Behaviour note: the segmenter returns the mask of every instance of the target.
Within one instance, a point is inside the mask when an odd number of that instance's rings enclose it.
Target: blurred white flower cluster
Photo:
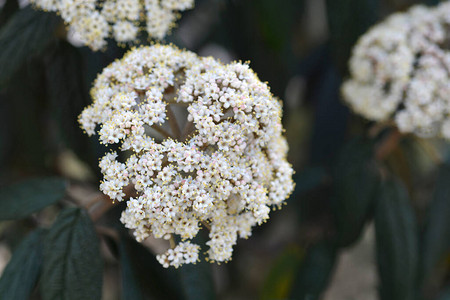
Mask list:
[[[139,31],[141,26],[145,26],[150,38],[159,39],[164,38],[166,34],[174,25],[174,23],[179,16],[178,11],[181,11],[192,8],[194,4],[194,0],[106,0],[102,1],[98,0],[31,0],[31,2],[39,8],[44,10],[57,12],[69,27],[69,34],[71,34],[82,43],[88,46],[94,50],[99,50],[105,47],[107,43],[106,39],[111,36],[118,42],[130,42],[135,40]]]
[[[351,79],[344,83],[342,90],[344,98],[354,111],[373,121],[394,121],[401,132],[412,133],[424,137],[440,136],[450,139],[450,2],[446,1],[436,7],[415,6],[406,12],[392,15],[388,19],[374,27],[361,37],[354,49],[350,62]]]
[[[98,124],[100,140],[106,144],[119,143],[122,151],[127,151],[129,157],[121,163],[116,153],[107,154],[99,164],[104,177],[100,189],[112,199],[122,201],[124,196],[123,188],[131,183],[139,195],[129,200],[121,218],[126,227],[133,229],[137,240],[142,241],[151,235],[157,238],[173,239],[174,234],[184,240],[195,238],[202,226],[209,229],[208,258],[213,261],[221,262],[229,260],[238,237],[245,238],[250,237],[252,228],[268,219],[271,206],[281,206],[294,188],[292,167],[286,160],[288,146],[282,134],[281,115],[282,111],[280,102],[273,98],[267,85],[261,82],[248,65],[237,62],[225,65],[209,57],[199,57],[194,53],[169,46],[156,45],[132,50],[122,59],[114,62],[99,75],[92,90],[93,104],[84,110],[80,117],[82,128],[90,135],[94,134]],[[172,247],[167,253],[158,256],[159,261],[166,267],[195,262],[198,258],[199,246],[187,241]]]

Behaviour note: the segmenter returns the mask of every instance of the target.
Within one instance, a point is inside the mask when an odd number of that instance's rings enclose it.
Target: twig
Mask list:
[[[93,205],[91,211],[90,209],[91,218],[94,222],[101,218],[103,215],[105,213],[113,206],[115,205],[115,201],[114,203],[108,196],[102,198],[102,200]]]
[[[211,227],[210,224],[206,223],[208,222],[202,221],[200,222],[210,231],[211,231]]]
[[[395,123],[394,123],[391,121],[388,122],[376,123],[371,127],[370,127],[368,131],[368,135],[373,138],[373,137],[377,136],[380,132],[387,128],[394,127],[395,127]]]
[[[169,241],[171,249],[174,249],[176,246],[176,244],[173,234],[170,234],[170,238]]]
[[[167,111],[168,119],[171,129],[173,133],[177,138],[181,138],[181,133],[179,125],[176,119],[176,117],[170,105],[167,105]]]
[[[434,163],[439,165],[440,164],[444,161],[443,160],[440,154],[432,144],[426,140],[425,140],[421,138],[415,137],[415,139],[418,143],[429,156]]]
[[[155,130],[162,135],[167,138],[175,138],[165,130],[159,126],[154,124],[150,127]]]
[[[113,200],[106,195],[101,195],[101,198],[100,196],[95,198],[95,200],[89,201],[89,202],[86,207],[88,209],[89,213],[91,216],[91,218],[94,222],[101,218],[101,216],[105,213],[112,207],[116,204]],[[128,198],[134,196],[136,193],[134,189],[134,186],[130,184],[123,189],[124,194],[125,192],[125,197],[123,198]]]
[[[118,241],[120,238],[118,233],[114,230],[110,228],[103,226],[97,226],[95,227],[98,234],[106,236],[110,237],[116,241]]]
[[[183,141],[192,133],[195,127],[193,122],[191,121],[189,121],[185,126],[181,135],[181,139],[179,140]]]
[[[92,208],[98,204],[98,202],[102,201],[102,200],[105,196],[104,194],[100,194],[100,195],[89,201],[85,207],[88,211],[92,209]]]
[[[397,147],[399,142],[403,136],[403,134],[398,131],[399,130],[395,128],[376,150],[375,152],[375,156],[377,160],[383,160]]]

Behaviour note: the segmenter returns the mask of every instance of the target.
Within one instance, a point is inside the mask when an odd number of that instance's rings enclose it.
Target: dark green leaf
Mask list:
[[[440,3],[442,1],[440,0],[427,0],[424,2],[428,5],[436,5]]]
[[[41,269],[42,261],[42,242],[44,231],[38,229],[27,236],[16,249],[10,261],[4,271],[0,280],[0,299],[26,300],[30,298],[30,295],[35,286]]]
[[[304,249],[297,247],[292,247],[287,249],[276,259],[263,285],[260,300],[286,299],[292,287],[294,276],[304,257]]]
[[[185,299],[190,300],[204,300],[215,299],[214,285],[212,279],[211,265],[205,261],[203,257],[202,257],[200,262],[196,264],[189,264],[183,265],[177,270],[179,274],[184,293]]]
[[[342,148],[337,160],[334,171],[335,205],[334,209],[337,225],[338,242],[340,246],[347,246],[355,242],[360,236],[365,224],[372,212],[374,196],[379,180],[379,175],[373,157],[373,142],[359,138],[351,141]]]
[[[327,286],[335,266],[337,250],[337,248],[335,244],[329,241],[323,241],[314,245],[309,248],[296,276],[291,293],[290,299],[309,300],[315,300],[320,299],[320,296],[324,291]]]
[[[57,178],[38,178],[34,179],[29,179],[0,189],[0,220],[6,220],[23,218],[34,212],[38,211],[60,200],[64,197],[66,189],[66,183],[63,179]]]
[[[214,284],[212,278],[212,272],[211,265],[205,261],[205,257],[204,253],[200,252],[199,257],[200,262],[193,264],[187,264],[182,266],[175,270],[178,275],[178,278],[181,284],[185,300],[192,300],[215,299]],[[205,245],[206,235],[197,235],[193,240],[194,243],[201,245]],[[180,238],[176,238],[176,242],[180,242]]]
[[[45,81],[41,60],[37,57],[30,57],[27,61],[14,75],[8,83],[5,93],[8,101],[4,101],[4,105],[7,112],[6,121],[9,125],[12,137],[12,145],[8,162],[11,165],[18,166],[26,170],[31,167],[33,172],[47,172],[50,146],[49,142],[52,130],[49,130],[46,108]]]
[[[176,279],[176,275],[174,270],[168,270],[163,268],[156,259],[154,255],[141,245],[135,241],[128,237],[122,236],[120,242],[119,248],[120,256],[120,260],[122,271],[122,280],[123,292],[121,300],[135,300],[152,298],[159,299],[181,299],[181,287],[179,283]]]
[[[13,75],[24,63],[29,57],[39,54],[48,46],[54,37],[54,33],[57,27],[61,22],[59,18],[54,14],[35,10],[28,6],[27,8],[20,10],[11,17],[5,26],[0,29],[0,83],[2,83]]]
[[[410,300],[414,299],[417,276],[418,245],[415,215],[409,202],[409,198],[406,190],[402,183],[396,179],[388,179],[380,185],[375,215],[376,245],[377,259],[380,281],[380,295],[382,300]]]
[[[441,262],[446,259],[446,257],[450,252],[450,165],[442,165],[440,171],[434,193],[434,197],[430,207],[424,236],[423,245],[422,268],[421,272],[424,279],[431,275],[434,268]]]
[[[126,240],[122,239],[119,246],[120,256],[120,260],[122,283],[122,300],[139,300],[144,299],[143,289],[140,285],[139,278],[134,269],[131,263],[132,256],[127,251]],[[147,254],[150,255],[150,253]]]
[[[347,63],[353,46],[359,37],[361,35],[372,25],[378,20],[379,10],[379,0],[326,0],[327,12],[330,35],[334,58],[338,67],[342,74],[347,74]]]
[[[6,170],[6,166],[10,162],[11,156],[11,150],[13,146],[13,137],[14,137],[12,124],[9,121],[12,112],[8,109],[9,105],[8,100],[10,100],[6,95],[0,92],[0,168],[4,173]]]
[[[294,176],[294,180],[296,184],[295,189],[291,197],[294,198],[298,195],[300,195],[313,189],[318,187],[325,182],[326,176],[326,171],[321,167],[311,167],[303,170],[299,173]]]
[[[444,289],[437,298],[436,300],[450,300],[450,287],[448,287]]]
[[[66,42],[60,41],[53,53],[48,56],[46,64],[46,79],[48,94],[50,102],[50,110],[57,125],[56,131],[60,139],[80,157],[93,165],[97,164],[98,159],[94,156],[90,150],[90,141],[87,135],[83,133],[78,123],[78,117],[82,111],[91,101],[85,87],[83,75],[83,63],[81,55],[76,48]]]
[[[311,154],[310,161],[314,164],[325,165],[330,165],[335,160],[337,152],[336,150],[341,148],[346,135],[349,113],[348,109],[343,103],[340,97],[339,89],[342,80],[337,70],[331,63],[329,58],[326,54],[321,57],[325,61],[325,65],[318,75],[316,84],[311,87],[311,97],[315,103],[314,129],[313,131],[310,150]]]
[[[292,30],[296,20],[296,15],[303,10],[304,1],[300,0],[275,1],[269,0],[257,0],[252,2],[252,8],[256,10],[258,23],[260,31],[264,39],[268,46],[275,50],[280,51],[286,46],[292,37]]]
[[[43,273],[41,283],[42,296],[44,300],[95,300],[101,298],[102,276],[102,264],[99,247],[99,241],[91,220],[86,212],[78,208],[68,208],[61,212],[57,219],[50,229],[45,242]]]
[[[0,12],[0,27],[4,25],[6,22],[13,14],[15,12],[19,9],[19,5],[18,0],[6,0],[3,7],[1,7]]]

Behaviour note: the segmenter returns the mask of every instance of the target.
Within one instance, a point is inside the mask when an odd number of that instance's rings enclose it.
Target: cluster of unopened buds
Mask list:
[[[174,25],[174,23],[179,16],[178,12],[192,8],[194,4],[194,0],[30,0],[38,8],[48,11],[54,11],[59,14],[69,27],[69,33],[75,36],[79,41],[95,50],[103,49],[107,43],[106,39],[112,36],[118,42],[122,43],[135,41],[142,26],[150,38],[157,39],[163,39],[167,33]]]
[[[132,229],[137,240],[142,241],[151,236],[170,240],[172,246],[166,253],[156,256],[164,267],[196,262],[199,258],[200,246],[191,241],[203,226],[209,230],[207,258],[211,261],[222,262],[230,260],[238,237],[246,238],[251,235],[252,227],[268,220],[271,207],[280,207],[293,190],[293,169],[286,159],[288,149],[281,123],[281,103],[273,97],[269,89],[246,64],[237,62],[225,65],[209,57],[199,57],[194,53],[171,46],[154,45],[135,49],[103,70],[96,80],[92,93],[93,104],[85,109],[79,118],[82,128],[90,135],[95,134],[97,129],[101,141],[106,144],[118,144],[126,157],[121,159],[115,151],[101,158],[100,167],[104,177],[100,189],[113,200],[123,201],[125,197],[124,186],[133,185],[138,197],[130,198],[121,218],[126,227]]]
[[[435,7],[429,8],[421,5],[413,7],[404,13],[396,13],[383,22],[375,26],[362,36],[355,47],[350,62],[351,79],[344,83],[342,90],[344,98],[354,111],[371,120],[383,122],[394,122],[401,132],[414,134],[425,137],[431,137],[436,136],[450,139],[450,1],[446,1]]]

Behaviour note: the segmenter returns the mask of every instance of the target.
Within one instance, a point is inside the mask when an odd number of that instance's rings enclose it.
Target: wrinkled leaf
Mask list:
[[[286,299],[289,295],[296,272],[300,265],[304,256],[304,250],[298,247],[293,247],[285,250],[275,261],[263,285],[260,299],[264,300],[275,299]]]
[[[177,281],[175,271],[164,269],[156,259],[154,255],[141,245],[135,241],[128,237],[121,237],[119,246],[120,260],[122,272],[122,300],[132,300],[147,299],[147,297],[153,297],[156,299],[181,299],[181,286]]]
[[[54,14],[35,10],[30,7],[20,10],[12,16],[6,24],[0,29],[0,83],[2,83],[14,74],[25,62],[30,57],[39,54],[48,46],[54,37],[53,33],[61,22],[59,18]]]
[[[15,250],[11,259],[4,271],[0,280],[0,299],[4,299],[25,300],[30,299],[30,295],[35,287],[41,269],[42,261],[42,242],[44,231],[38,229],[28,235]]]
[[[19,9],[19,5],[18,0],[6,0],[6,1],[3,6],[3,7],[0,8],[0,27],[3,26],[12,15],[15,12]]]
[[[308,249],[305,257],[296,275],[292,288],[290,299],[302,299],[315,300],[320,299],[321,294],[322,294],[327,286],[333,272],[336,260],[337,248],[335,244],[329,241],[322,241],[312,246]]]
[[[334,171],[335,205],[334,209],[337,225],[338,242],[340,246],[348,246],[356,241],[360,236],[362,231],[372,212],[374,196],[379,180],[379,175],[373,157],[373,143],[362,138],[358,138],[351,141],[343,147],[337,159]]]
[[[59,214],[57,219],[50,229],[45,242],[43,273],[41,283],[42,296],[44,300],[82,300],[89,299],[95,300],[101,298],[102,276],[102,261],[100,256],[99,241],[91,220],[86,212],[78,208],[67,208]]]
[[[435,188],[433,200],[430,207],[423,242],[422,270],[421,270],[425,280],[432,272],[439,262],[442,262],[450,252],[450,165],[442,165],[440,169],[439,176]]]
[[[396,179],[389,179],[381,184],[378,195],[378,201],[375,212],[376,247],[378,268],[380,279],[380,295],[382,300],[410,300],[414,299],[415,293],[415,284],[417,279],[418,249],[417,232],[415,216],[411,206],[409,202],[409,198],[406,190],[402,183]]]
[[[58,178],[37,178],[33,179],[29,179],[0,189],[0,220],[6,220],[22,218],[53,204],[64,197],[66,189],[66,184],[65,180]]]

